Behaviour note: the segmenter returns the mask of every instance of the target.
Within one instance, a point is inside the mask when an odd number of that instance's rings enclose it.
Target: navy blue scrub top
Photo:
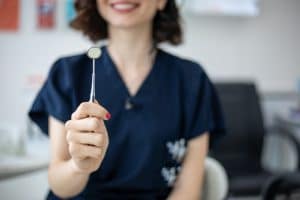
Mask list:
[[[165,199],[171,190],[175,179],[180,170],[181,162],[184,156],[185,149],[188,141],[206,132],[210,133],[210,142],[214,143],[217,138],[224,134],[224,124],[220,104],[214,87],[204,71],[199,64],[177,57],[158,49],[153,67],[135,96],[131,96],[105,46],[102,49],[102,57],[96,60],[96,99],[111,113],[112,117],[109,121],[105,121],[109,136],[110,142],[107,153],[100,168],[95,172],[91,174],[89,181],[84,191],[73,199]],[[39,126],[44,133],[48,134],[48,119],[49,115],[65,123],[81,102],[88,101],[91,83],[92,61],[84,54],[62,58],[55,62],[50,71],[47,79],[34,101],[29,114],[30,118]],[[48,199],[58,199],[51,191]]]

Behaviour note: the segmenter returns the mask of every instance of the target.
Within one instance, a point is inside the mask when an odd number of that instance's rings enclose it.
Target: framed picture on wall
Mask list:
[[[76,13],[74,5],[74,0],[66,0],[65,7],[65,13],[66,23],[69,25],[71,21],[75,18],[76,14]]]
[[[19,0],[0,0],[0,31],[17,31],[19,27]]]
[[[52,29],[55,27],[56,23],[56,0],[36,0],[37,6],[37,25],[38,29]]]

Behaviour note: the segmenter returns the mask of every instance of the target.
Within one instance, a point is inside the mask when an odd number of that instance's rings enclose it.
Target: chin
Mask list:
[[[140,27],[138,26],[143,26],[143,25],[148,23],[148,21],[144,21],[136,20],[136,18],[132,18],[130,19],[113,20],[108,21],[110,22],[108,23],[113,27],[118,28],[122,28],[126,29]]]

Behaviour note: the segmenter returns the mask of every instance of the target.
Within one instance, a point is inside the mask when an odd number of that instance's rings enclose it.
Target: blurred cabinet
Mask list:
[[[0,181],[0,199],[7,200],[16,200],[23,199],[38,200],[45,199],[46,196],[49,189],[47,175],[47,169],[40,171],[34,173],[28,174],[11,179],[8,179],[4,181]]]

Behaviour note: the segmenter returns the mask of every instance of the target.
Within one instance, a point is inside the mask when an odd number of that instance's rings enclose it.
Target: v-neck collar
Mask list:
[[[147,75],[143,81],[140,85],[137,91],[134,95],[131,95],[128,88],[119,71],[117,68],[117,67],[113,60],[108,51],[107,46],[103,46],[102,48],[102,52],[103,52],[106,59],[107,63],[104,63],[108,66],[105,66],[110,68],[109,71],[116,76],[117,81],[121,86],[121,87],[125,92],[128,98],[133,99],[137,98],[139,96],[145,91],[147,90],[147,88],[151,85],[149,85],[151,81],[155,75],[156,68],[158,68],[158,62],[160,54],[160,50],[158,48],[154,59],[153,65]]]

